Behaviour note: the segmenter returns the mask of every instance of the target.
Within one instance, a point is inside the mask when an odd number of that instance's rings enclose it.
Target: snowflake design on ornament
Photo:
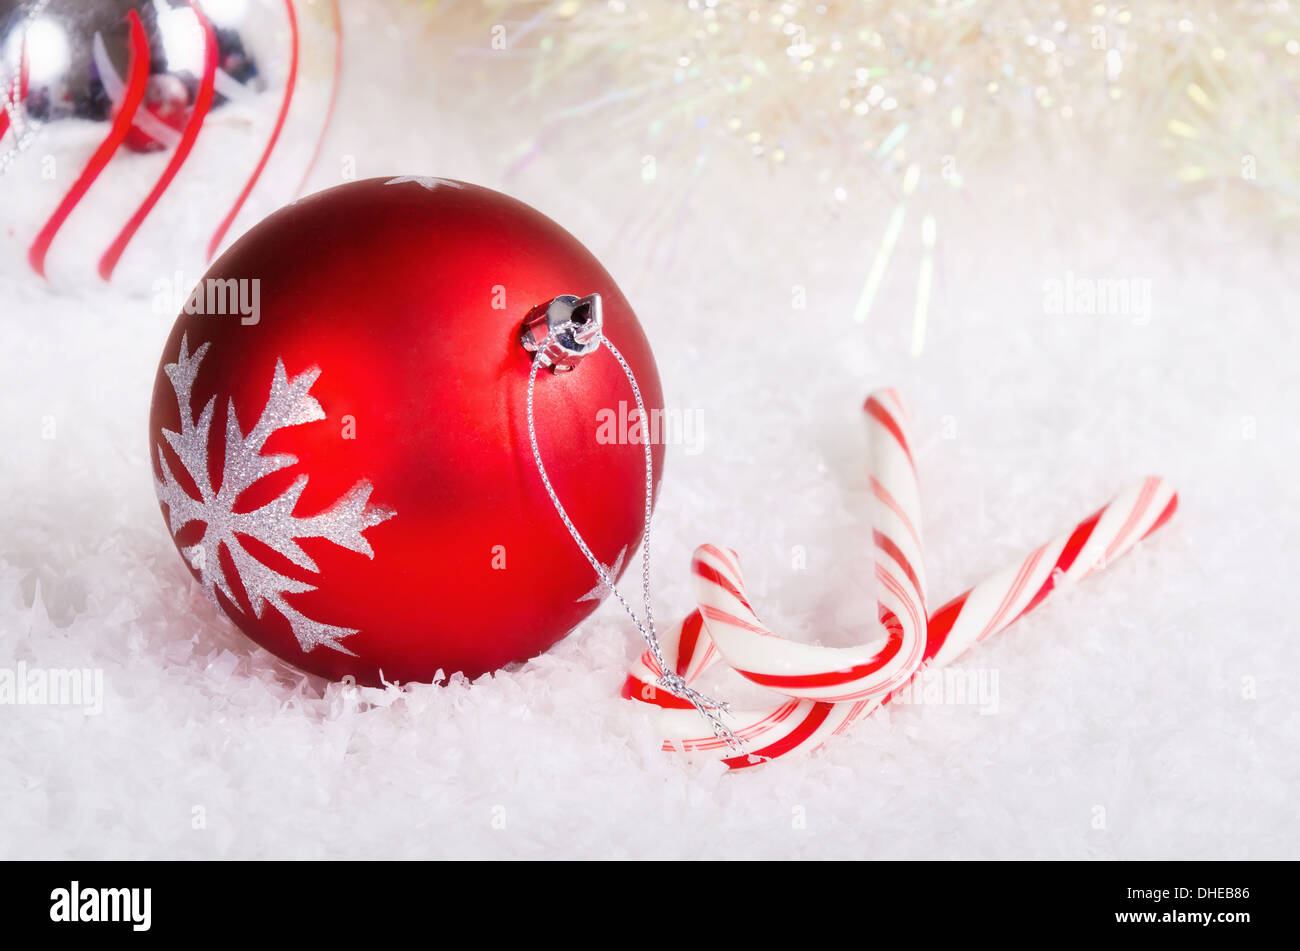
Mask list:
[[[384,184],[389,186],[410,183],[414,183],[427,190],[432,191],[439,186],[444,186],[459,189],[463,187],[461,182],[441,178],[416,176],[400,176],[388,180]]]
[[[363,532],[397,514],[391,509],[368,503],[373,487],[367,479],[358,482],[329,508],[307,518],[293,514],[309,478],[300,474],[284,492],[267,504],[248,512],[234,511],[239,495],[267,475],[298,463],[290,454],[262,455],[263,446],[274,431],[327,418],[320,405],[308,392],[321,373],[314,367],[290,379],[282,360],[277,359],[268,400],[257,423],[247,435],[242,434],[232,399],[226,415],[225,456],[220,487],[213,489],[209,469],[209,440],[216,400],[214,395],[195,420],[191,401],[193,384],[210,344],[204,343],[191,353],[183,335],[177,361],[164,367],[175,393],[181,419],[181,432],[163,430],[163,435],[197,488],[200,498],[193,497],[175,479],[160,445],[156,448],[163,479],[154,478],[157,497],[167,508],[171,534],[194,521],[205,524],[201,541],[181,551],[199,573],[204,592],[217,605],[217,590],[233,605],[239,606],[218,556],[224,545],[246,594],[253,615],[260,619],[268,604],[287,620],[302,651],[308,652],[322,645],[355,657],[340,641],[358,630],[322,623],[306,616],[286,602],[285,595],[317,590],[314,585],[286,576],[253,557],[239,540],[240,535],[256,539],[304,570],[319,572],[318,566],[297,543],[297,539],[324,538],[341,547],[373,559],[374,553]]]
[[[602,601],[608,593],[614,590],[613,586],[606,584],[604,579],[608,577],[611,581],[617,578],[622,570],[627,553],[628,547],[624,546],[620,551],[611,565],[601,565],[604,575],[598,575],[598,583],[588,592],[576,599],[576,603],[587,601]]]

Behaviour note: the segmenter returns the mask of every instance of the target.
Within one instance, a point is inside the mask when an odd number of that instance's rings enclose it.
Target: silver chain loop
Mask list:
[[[688,685],[683,676],[670,668],[662,653],[655,628],[651,601],[650,566],[651,523],[653,505],[653,466],[648,414],[634,373],[621,353],[603,333],[600,340],[618,362],[631,386],[642,424],[645,452],[645,494],[642,572],[644,619],[638,616],[619,591],[609,571],[594,555],[573,523],[550,482],[538,445],[534,411],[534,393],[537,375],[542,365],[541,356],[556,335],[553,330],[532,360],[527,389],[527,421],[533,457],[545,489],[561,520],[602,584],[610,590],[642,636],[658,666],[660,673],[657,683],[667,691],[689,702],[708,722],[714,735],[737,754],[745,753],[743,743],[723,721],[721,715],[729,712],[728,704],[701,693]]]

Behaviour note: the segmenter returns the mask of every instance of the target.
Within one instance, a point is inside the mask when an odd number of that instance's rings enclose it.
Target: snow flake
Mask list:
[[[406,183],[414,183],[432,192],[439,186],[444,186],[457,189],[463,188],[463,184],[454,180],[432,177],[410,176],[399,176],[386,181],[384,185],[396,185]]]
[[[293,514],[309,478],[301,473],[280,496],[252,511],[235,512],[238,496],[267,475],[298,463],[290,454],[262,455],[263,446],[275,430],[326,419],[320,404],[308,393],[321,371],[314,367],[290,379],[282,360],[277,361],[267,402],[257,423],[247,435],[241,432],[232,399],[228,402],[221,485],[213,488],[208,465],[210,432],[217,397],[212,397],[195,420],[192,405],[192,386],[210,344],[204,343],[191,353],[183,335],[177,361],[163,367],[175,392],[181,419],[181,431],[162,431],[199,493],[197,499],[176,481],[160,445],[156,448],[163,479],[154,478],[157,497],[167,509],[171,534],[194,521],[204,523],[202,540],[182,552],[197,572],[206,595],[216,604],[219,590],[231,605],[240,606],[218,557],[223,546],[229,555],[254,616],[260,619],[268,604],[288,621],[301,649],[306,653],[321,645],[355,656],[339,642],[358,630],[318,622],[289,605],[284,596],[316,590],[312,584],[286,576],[258,560],[240,541],[240,535],[258,540],[306,572],[319,572],[318,566],[297,543],[298,538],[324,538],[338,546],[373,559],[374,553],[363,532],[395,515],[393,510],[368,503],[373,487],[367,479],[358,482],[329,508],[307,517]]]
[[[616,579],[622,570],[627,553],[627,546],[623,546],[612,565],[601,565],[603,573],[595,587],[577,599],[575,603],[580,603],[586,601],[601,601],[613,589],[612,584],[607,584],[604,579],[608,578],[611,582]]]

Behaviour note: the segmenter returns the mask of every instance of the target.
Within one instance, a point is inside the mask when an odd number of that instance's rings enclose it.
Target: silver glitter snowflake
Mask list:
[[[620,551],[612,564],[600,566],[604,574],[598,574],[598,583],[588,592],[576,599],[576,603],[587,601],[602,601],[613,588],[605,582],[605,578],[616,580],[621,573],[629,546],[624,546]]]
[[[452,180],[434,177],[420,176],[400,176],[388,180],[384,184],[389,186],[410,183],[414,183],[427,190],[432,191],[440,186],[461,189],[462,183]]]
[[[242,435],[232,399],[226,413],[225,457],[220,487],[213,489],[209,469],[209,439],[217,397],[211,399],[195,420],[191,400],[193,384],[209,344],[205,343],[191,354],[183,335],[177,362],[164,366],[180,409],[181,432],[162,431],[199,493],[197,499],[176,482],[160,445],[157,452],[163,478],[154,482],[158,498],[166,507],[173,536],[184,526],[196,521],[205,524],[202,540],[182,552],[199,574],[205,593],[216,604],[219,590],[232,605],[240,605],[223,570],[219,552],[224,545],[246,594],[252,614],[260,619],[268,603],[288,621],[301,649],[306,653],[321,645],[355,656],[339,642],[358,630],[318,622],[290,606],[284,596],[316,590],[312,584],[286,576],[262,563],[242,545],[240,535],[258,540],[304,570],[319,573],[319,568],[295,539],[324,538],[341,547],[373,559],[374,553],[362,532],[395,515],[393,510],[368,503],[373,485],[362,479],[325,511],[303,518],[293,512],[309,478],[301,474],[279,497],[246,513],[233,510],[241,493],[271,473],[298,463],[296,456],[260,454],[269,436],[279,429],[326,419],[320,404],[308,393],[321,371],[315,367],[289,379],[282,361],[277,359],[268,400],[257,423],[247,435]]]

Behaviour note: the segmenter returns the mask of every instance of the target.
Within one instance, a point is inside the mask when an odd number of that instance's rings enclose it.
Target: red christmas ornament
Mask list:
[[[662,409],[662,392],[651,350],[631,309],[608,273],[576,239],[536,210],[492,190],[441,179],[397,178],[353,183],[313,195],[266,218],[219,259],[191,295],[166,344],[153,394],[150,435],[156,489],[177,546],[208,595],[250,638],[298,667],[333,679],[352,674],[361,682],[433,680],[439,670],[477,675],[543,652],[592,612],[605,592],[552,506],[533,459],[526,419],[526,391],[533,353],[546,339],[547,317],[572,316],[556,364],[594,349],[581,328],[600,326],[627,359],[651,413]],[[610,441],[599,421],[629,402],[629,384],[613,355],[595,351],[570,372],[540,373],[535,394],[538,444],[551,482],[596,557],[617,576],[643,531],[645,496],[643,428],[633,425],[625,442]],[[662,469],[663,446],[653,446],[655,478]]]

